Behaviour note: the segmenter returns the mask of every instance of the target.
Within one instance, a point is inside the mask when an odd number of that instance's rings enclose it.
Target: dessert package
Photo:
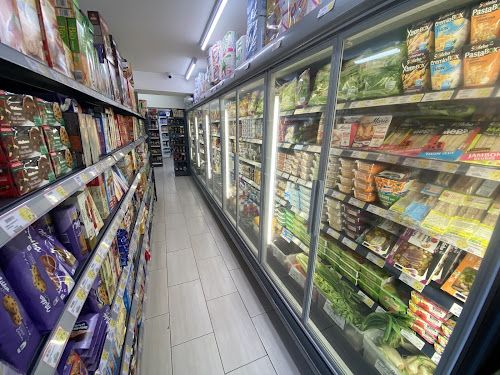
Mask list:
[[[101,174],[87,184],[89,191],[98,210],[102,218],[105,219],[109,216],[110,211],[106,193],[106,188],[104,180],[104,176],[105,175]]]
[[[470,23],[469,20],[469,11],[466,9],[460,9],[440,15],[435,22],[435,51],[438,52],[461,47],[465,45],[469,38]]]
[[[61,357],[57,370],[59,375],[71,375],[75,374],[84,375],[89,375],[85,365],[80,357],[73,348],[74,343],[70,341],[67,344]]]
[[[36,0],[17,0],[17,5],[20,22],[22,29],[24,44],[24,52],[29,56],[43,63],[46,63],[45,53],[43,47],[43,38],[38,16],[37,9]]]
[[[16,0],[5,0],[0,3],[0,42],[23,53],[25,53],[22,28],[16,3]]]
[[[49,155],[54,171],[56,177],[64,176],[64,175],[69,173],[75,169],[75,165],[74,160],[72,153],[68,150],[56,152],[51,152]]]
[[[462,261],[457,268],[443,285],[441,289],[458,299],[465,302],[469,294],[470,289],[475,279],[478,270],[481,264],[482,258],[471,254],[466,254],[465,258]]]
[[[464,58],[464,87],[471,87],[496,84],[500,70],[500,40],[491,40],[493,41],[470,45],[465,47]]]
[[[424,20],[419,22],[412,25],[407,31],[407,41],[408,53],[409,57],[412,53],[424,51],[425,52],[432,52],[434,49],[435,38],[434,35],[434,22],[429,20]]]
[[[101,276],[97,275],[89,293],[87,300],[85,301],[84,310],[89,312],[98,313],[105,312],[109,310],[110,303],[110,299],[107,292],[104,284],[101,280]]]
[[[8,127],[4,126],[0,128],[0,163],[7,163],[19,160],[23,160],[38,157],[47,154],[47,147],[43,136],[41,127]]]
[[[64,126],[42,126],[43,133],[46,143],[49,152],[55,152],[64,150],[69,149],[71,145],[69,140],[69,136]]]
[[[33,96],[13,94],[0,90],[0,125],[5,126],[39,126],[43,125],[43,107],[41,107],[41,101]]]
[[[368,148],[375,149],[380,147],[383,143],[392,120],[392,115],[387,115],[383,116],[364,116],[360,119],[354,139],[352,144],[352,148]]]
[[[15,237],[0,249],[0,259],[1,267],[7,279],[30,317],[41,334],[51,331],[57,321],[64,306],[63,302],[56,289],[49,275],[46,271],[41,258],[45,254],[36,252],[34,244],[25,230]]]
[[[82,231],[75,206],[71,205],[67,206],[57,206],[51,213],[54,220],[60,242],[73,254],[78,261],[84,261],[89,255],[89,251],[86,244]]]

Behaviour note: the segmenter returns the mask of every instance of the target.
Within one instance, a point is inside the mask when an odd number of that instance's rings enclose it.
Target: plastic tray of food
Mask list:
[[[314,159],[315,160],[314,154],[313,154],[306,152],[295,151],[295,155],[301,159],[301,160],[305,160],[309,162],[310,161],[311,163]]]
[[[352,188],[354,185],[354,180],[351,178],[346,177],[342,176],[339,176],[340,185],[341,184],[345,186],[348,186]]]
[[[391,282],[394,280],[394,276],[391,275],[376,265],[370,262],[366,262],[361,266],[360,273],[360,278],[364,281],[368,283],[372,283],[375,285],[381,286]]]
[[[349,169],[353,170],[357,168],[357,165],[355,160],[340,158],[340,162],[342,166],[342,168]]]
[[[361,191],[367,193],[375,192],[376,188],[376,184],[374,184],[368,183],[362,180],[354,179],[354,187],[359,191]]]
[[[354,176],[357,180],[365,182],[370,184],[374,184],[375,182],[375,176],[376,175],[357,170],[353,172]]]
[[[365,161],[357,160],[357,170],[365,172],[371,174],[376,174],[386,169],[387,168],[384,164],[367,162]]]
[[[326,197],[326,205],[328,208],[337,209],[341,209],[342,207],[342,202],[338,200]]]
[[[366,263],[366,259],[357,253],[349,249],[350,250],[342,251],[341,256],[344,262],[348,264],[358,272],[361,268],[362,264]]]
[[[367,193],[363,191],[357,190],[359,189],[354,189],[354,197],[358,199],[367,202],[374,202],[377,198],[377,193]]]
[[[301,179],[305,180],[306,181],[310,180],[312,176],[311,173],[307,173],[301,172],[299,175]]]
[[[365,231],[366,227],[366,225],[355,225],[351,224],[346,221],[344,221],[343,226],[344,224],[344,228],[359,235]]]
[[[377,301],[379,297],[379,293],[380,287],[376,288],[375,289],[371,287],[372,285],[366,282],[360,277],[359,281],[358,282],[359,287],[371,297]]]
[[[365,218],[369,216],[370,215],[369,212],[360,209],[354,206],[347,204],[343,204],[344,213],[348,214],[352,216],[360,218],[364,217]]]
[[[304,201],[309,203],[311,199],[310,195],[302,193],[301,191],[299,195],[300,197],[300,201],[303,202],[304,202]]]
[[[368,217],[360,217],[352,216],[348,214],[344,214],[344,220],[348,223],[354,225],[365,225],[365,227],[368,223]]]
[[[360,235],[356,233],[346,229],[344,229],[344,234],[345,232],[346,236],[354,240],[356,240],[359,236]]]
[[[352,186],[347,186],[342,184],[338,184],[338,190],[343,193],[346,194],[352,194]]]
[[[343,167],[340,170],[340,172],[342,176],[347,178],[351,178],[351,179],[355,177],[355,171],[351,169],[347,169]]]
[[[300,165],[299,167],[300,173],[306,173],[310,174],[311,172],[311,167]]]
[[[311,189],[308,188],[304,186],[300,185],[299,184],[299,189],[300,193],[307,194],[309,196],[311,196]]]
[[[334,229],[334,230],[341,231],[343,230],[342,220],[340,220],[334,217],[328,217],[328,222],[330,227]]]
[[[342,211],[339,209],[334,209],[328,208],[326,214],[331,217],[335,217],[339,219],[340,221],[342,218]]]

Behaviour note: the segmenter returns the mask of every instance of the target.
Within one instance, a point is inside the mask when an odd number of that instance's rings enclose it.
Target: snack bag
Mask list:
[[[416,52],[409,57],[407,61],[403,65],[402,82],[403,80],[403,89],[404,93],[424,92],[430,88],[430,78],[431,78],[427,53],[423,52]]]
[[[450,50],[434,53],[431,57],[430,65],[431,73],[432,89],[435,90],[451,89],[459,87],[462,83],[463,73],[463,55],[460,49],[450,49]]]
[[[435,24],[435,51],[438,52],[458,48],[464,46],[468,40],[470,24],[468,11],[465,9],[460,9],[462,10],[453,11],[440,15]]]
[[[467,46],[465,49],[464,60],[464,87],[471,87],[485,85],[494,85],[497,81],[500,69],[500,40],[495,40],[493,41]]]
[[[408,56],[415,52],[425,51],[429,53],[434,51],[434,23],[428,20],[424,20],[412,25],[410,29],[407,30],[407,38]]]
[[[482,2],[478,5],[472,8],[471,25],[471,43],[480,43],[494,40],[500,36],[500,1],[496,0],[491,0]]]

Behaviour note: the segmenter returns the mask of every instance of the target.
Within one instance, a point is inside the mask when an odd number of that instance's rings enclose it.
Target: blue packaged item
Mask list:
[[[265,43],[265,37],[266,17],[258,17],[254,21],[247,23],[247,47],[246,45],[247,53],[247,59],[255,55],[258,51],[264,47]]]
[[[469,37],[470,25],[468,10],[465,9],[449,12],[439,16],[435,23],[435,52],[438,52],[452,49],[462,47],[467,43]]]
[[[462,84],[463,76],[463,55],[461,49],[453,49],[445,51],[437,52],[431,56],[430,66],[431,72],[432,89],[437,90],[452,89],[458,87]]]
[[[267,0],[247,0],[247,25],[258,17],[265,16],[266,16],[267,2]]]

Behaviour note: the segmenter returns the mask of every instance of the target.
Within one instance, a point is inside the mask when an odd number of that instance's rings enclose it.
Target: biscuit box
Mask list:
[[[96,313],[105,312],[109,310],[110,302],[105,286],[101,280],[101,276],[97,275],[89,293],[89,295],[85,303],[83,310],[87,312],[92,312]]]
[[[42,102],[41,100],[29,95],[21,95],[9,93],[2,90],[0,90],[0,125],[5,126],[42,126],[43,109],[40,106]]]
[[[52,166],[54,170],[55,177],[58,178],[67,174],[74,170],[76,166],[75,167],[74,159],[72,154],[68,149],[63,151],[55,152],[51,152],[49,155]]]
[[[45,141],[49,152],[55,152],[65,150],[71,147],[68,134],[64,126],[43,126],[42,128]]]
[[[53,228],[51,230],[52,224],[52,219],[48,213],[31,225],[38,233],[43,239],[45,245],[56,258],[58,261],[69,273],[72,277],[74,275],[79,263],[76,259],[56,238],[54,233],[52,232]]]
[[[80,357],[73,348],[74,342],[68,342],[60,360],[59,365],[57,369],[59,375],[71,375],[75,374],[84,375],[89,375],[85,365]]]
[[[21,304],[19,299],[1,271],[0,272],[0,297],[2,300],[2,308],[0,308],[0,357],[25,374],[35,353],[41,338],[32,321]]]
[[[22,28],[25,51],[27,55],[45,64],[46,62],[45,54],[43,49],[42,32],[40,26],[38,15],[37,16],[36,0],[17,0],[17,4],[20,22]]]
[[[15,237],[0,249],[0,265],[7,279],[38,330],[42,334],[51,331],[56,323],[63,308],[64,304],[57,291],[40,258],[44,253],[38,253],[39,245],[36,241],[29,237],[26,229]]]
[[[13,161],[29,159],[32,158],[47,154],[48,150],[40,127],[10,127],[2,126],[0,129],[0,163],[8,163]]]
[[[84,261],[89,255],[89,250],[87,247],[80,224],[77,211],[75,205],[71,205],[67,206],[57,206],[51,213],[55,223],[59,241],[73,254],[78,261]]]
[[[101,217],[105,219],[109,216],[110,212],[109,204],[107,199],[106,190],[104,179],[104,175],[101,174],[87,184],[89,191],[98,210]]]

